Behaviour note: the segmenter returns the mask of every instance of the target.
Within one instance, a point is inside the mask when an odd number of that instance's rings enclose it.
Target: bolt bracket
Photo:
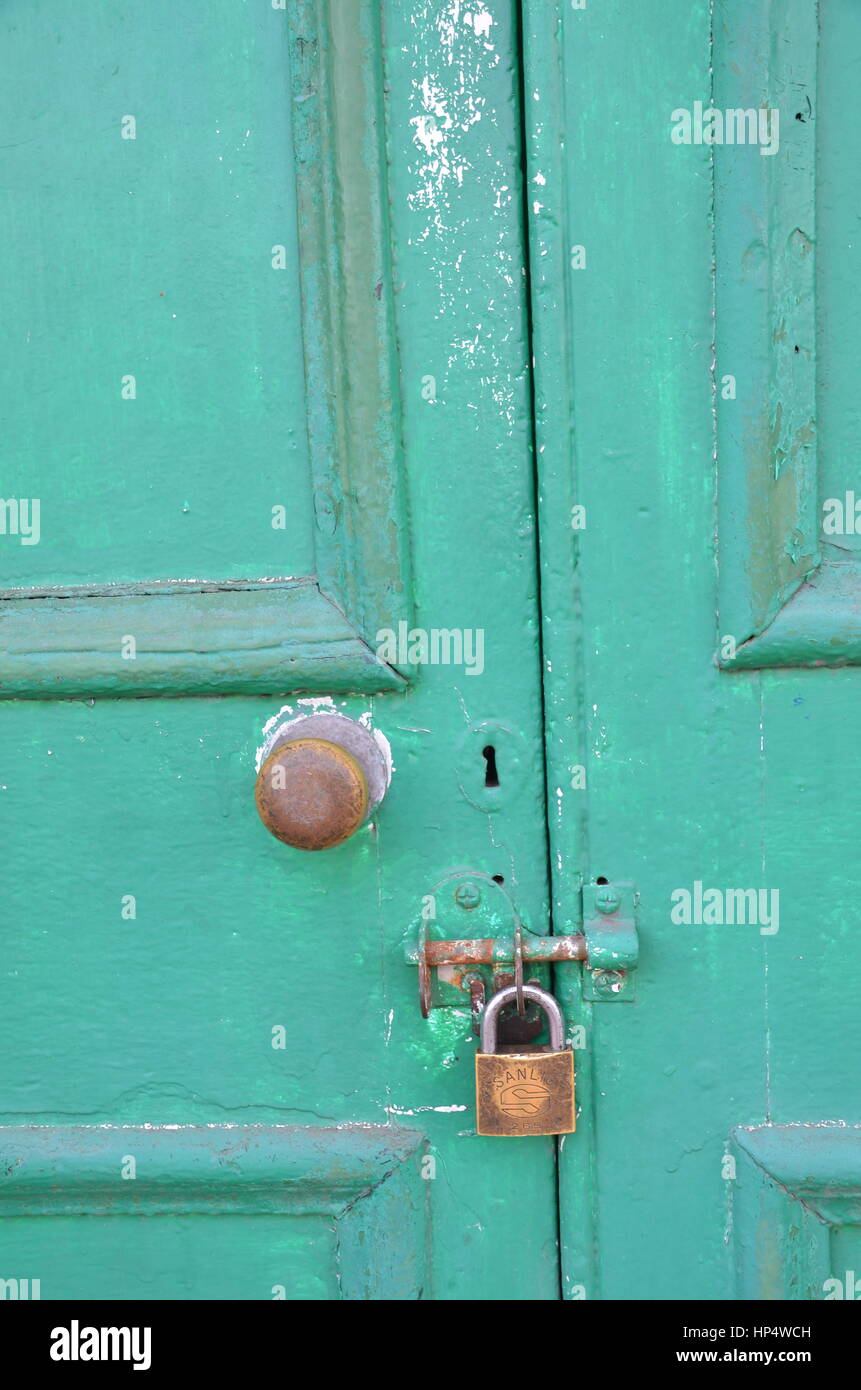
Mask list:
[[[633,1002],[635,995],[636,970],[639,954],[639,946],[636,920],[637,894],[631,883],[583,885],[583,933],[586,943],[586,966],[582,974],[583,998],[595,1002]]]

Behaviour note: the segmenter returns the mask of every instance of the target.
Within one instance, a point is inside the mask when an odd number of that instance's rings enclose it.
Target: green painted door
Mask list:
[[[844,1296],[861,1258],[858,954],[849,908],[859,816],[852,748],[861,635],[855,476],[858,162],[845,133],[861,51],[861,19],[853,0],[668,0],[660,7],[599,0],[214,0],[211,5],[7,0],[0,10],[3,467],[0,506],[0,793],[4,849],[0,986],[0,1294],[21,1299],[813,1299]],[[564,1138],[490,1139],[475,1135],[473,1003],[510,973],[517,920],[534,961],[551,931],[590,958],[527,972],[557,992],[576,1054],[578,1130]],[[256,772],[278,731],[335,712],[370,730],[392,773],[381,807],[336,848],[306,853],[268,836],[255,811]],[[497,965],[417,967],[434,943],[491,939]]]
[[[641,951],[635,989],[585,1002],[575,981],[563,985],[571,1018],[582,1017],[589,1045],[578,1058],[579,1126],[560,1156],[564,1297],[577,1299],[856,1299],[855,1270],[861,1269],[861,1027],[857,999],[861,951],[853,919],[860,809],[854,732],[858,722],[861,590],[856,522],[858,407],[859,241],[858,83],[861,11],[852,0],[671,0],[656,7],[617,0],[528,1],[525,13],[526,110],[536,361],[549,782],[559,807],[549,823],[558,931],[572,927],[580,877],[587,909],[597,880],[634,885]]]
[[[215,3],[9,0],[2,7],[3,430],[0,649],[5,944],[0,978],[0,1276],[4,1297],[162,1299],[557,1298],[559,1285],[554,1139],[503,1145],[474,1135],[470,998],[455,986],[426,1023],[405,945],[431,913],[504,918],[510,892],[534,931],[549,930],[527,293],[518,149],[521,123],[514,5],[455,18],[449,6],[346,0],[219,0]],[[316,854],[291,849],[265,833],[253,804],[258,750],[278,723],[323,709],[366,722],[389,745],[395,773],[380,813],[343,845]]]

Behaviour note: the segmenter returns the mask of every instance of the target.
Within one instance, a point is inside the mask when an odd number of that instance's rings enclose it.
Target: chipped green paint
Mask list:
[[[117,696],[215,694],[328,690],[371,692],[405,687],[405,679],[377,657],[313,579],[292,582],[224,583],[203,587],[191,583],[144,584],[95,593],[85,588],[64,591],[10,592],[0,598],[0,697]],[[125,639],[134,637],[133,656]]]
[[[381,7],[366,1],[338,4],[323,0],[292,0],[286,9],[290,27],[294,142],[298,197],[299,261],[302,290],[307,419],[316,523],[316,556],[321,585],[352,618],[360,635],[373,644],[377,630],[411,618],[410,552],[402,471],[398,372],[385,148]]]
[[[719,360],[748,362],[739,401],[718,401],[721,596],[720,634],[734,636],[737,650],[719,653],[726,668],[859,664],[861,660],[861,580],[854,534],[823,535],[823,501],[854,488],[854,346],[847,304],[856,284],[852,254],[858,164],[843,138],[841,115],[852,96],[851,57],[857,43],[851,9],[836,5],[820,27],[816,5],[784,0],[777,18],[773,9],[727,6],[718,38],[717,87],[728,105],[741,100],[752,59],[739,60],[739,45],[752,43],[757,80],[790,104],[785,122],[786,157],[763,171],[754,190],[744,178],[743,150],[726,151],[725,171],[717,180],[717,331]],[[749,218],[769,229],[769,254],[750,269],[750,250],[740,247]],[[765,411],[771,411],[771,435],[765,450],[758,443]],[[819,47],[830,80],[817,86],[816,57]],[[775,46],[770,38],[776,21],[787,42]],[[814,318],[814,295],[821,301],[818,322]],[[824,207],[822,238],[815,223]]]
[[[738,1128],[732,1136],[731,1154],[739,1166],[732,1190],[732,1221],[737,1297],[746,1300],[822,1300],[826,1298],[857,1298],[854,1271],[859,1250],[858,1227],[861,1216],[861,1127],[823,1124]]]
[[[2,224],[10,261],[39,225],[26,195],[34,162],[62,190],[62,169],[100,167],[96,204],[84,175],[67,194],[78,247],[96,247],[82,286],[69,269],[50,268],[52,296],[28,304],[34,341],[60,351],[69,321],[99,348],[100,371],[74,351],[64,360],[63,399],[80,444],[65,499],[69,567],[13,540],[16,563],[0,608],[0,690],[0,789],[7,872],[0,891],[8,938],[0,984],[0,1146],[13,1168],[0,1200],[19,1217],[0,1223],[0,1277],[40,1274],[43,1297],[301,1298],[558,1299],[559,1285],[554,1140],[532,1138],[512,1147],[474,1134],[474,1042],[467,1001],[420,1018],[415,967],[403,961],[403,938],[433,887],[458,867],[503,879],[532,931],[548,930],[527,299],[520,185],[517,17],[513,3],[462,7],[450,0],[236,5],[230,0],[180,10],[161,0],[127,13],[104,0],[82,0],[64,21],[62,46],[47,42],[56,6],[12,0],[0,18],[5,84],[26,156],[14,156],[15,228]],[[324,854],[292,852],[265,832],[254,809],[255,756],[268,720],[306,711],[301,692],[379,727],[392,746],[394,781],[375,822]],[[99,534],[122,530],[155,451],[160,458],[176,420],[205,430],[208,475],[226,510],[208,548],[176,549],[173,513],[165,517],[166,557],[136,541],[122,567],[88,541],[87,464],[112,443],[124,488],[105,494]],[[484,672],[441,663],[398,674],[376,657],[376,631],[406,620],[427,628],[484,630]],[[184,308],[175,328],[196,374],[165,386],[166,328],[126,285],[156,273],[135,229],[150,226]],[[103,403],[128,361],[115,345],[123,333],[137,346],[137,400],[116,401],[129,412],[166,392],[166,420],[124,414],[121,441]],[[147,494],[152,533],[177,494],[197,517],[199,472],[176,455],[171,495]],[[43,123],[31,103],[33,84],[61,51],[70,75]],[[34,399],[31,380],[10,401],[22,496]],[[509,730],[510,762],[500,736],[499,789],[485,788],[480,726]],[[227,226],[241,267],[235,295],[212,235]],[[292,500],[280,551],[271,550],[270,506]],[[43,537],[54,536],[56,491],[45,485]],[[137,113],[137,141],[122,141],[119,118]],[[51,414],[53,448],[64,450],[68,427]],[[137,659],[121,659],[122,637],[138,634]],[[253,512],[232,506],[236,486],[249,489]],[[271,463],[264,487],[252,475],[262,453]],[[285,270],[271,268],[274,244],[286,247]],[[223,292],[228,317],[209,312]]]
[[[861,596],[853,545],[819,544],[819,495],[854,458],[849,326],[830,332],[854,265],[852,172],[816,131],[835,130],[861,58],[861,16],[850,0],[573,5],[560,0],[298,0],[283,10],[214,0],[204,14],[156,0],[127,14],[105,0],[80,0],[58,46],[50,0],[9,0],[0,19],[13,219],[0,219],[12,279],[7,494],[44,494],[39,545],[0,533],[0,793],[6,862],[0,906],[8,937],[0,983],[0,1218],[0,1278],[41,1278],[41,1297],[475,1300],[818,1298],[860,1263],[857,1063],[861,1021],[849,980],[858,957],[851,912],[861,802],[846,747],[857,718]],[[504,892],[532,933],[578,933],[599,882],[637,885],[637,992],[622,1005],[584,996],[576,962],[555,967],[555,989],[577,1040],[577,1132],[510,1143],[476,1136],[469,1000],[448,979],[426,1021],[403,942],[431,903],[443,924],[472,909],[440,898],[467,872],[497,916]],[[313,856],[287,850],[260,827],[252,791],[265,729],[323,704],[370,723],[390,741],[395,775],[378,815],[340,847]],[[781,151],[673,144],[671,112],[707,101],[781,108]],[[673,894],[700,884],[780,891],[779,931],[672,921]],[[483,665],[386,662],[378,633],[400,626],[483,633]],[[89,258],[44,255],[33,173]],[[46,360],[60,383],[53,397],[38,374]],[[492,739],[499,786],[483,753]]]
[[[546,706],[554,929],[576,930],[581,882],[629,880],[637,885],[640,951],[636,999],[629,1004],[583,1003],[569,973],[557,971],[557,993],[586,1033],[577,1061],[578,1129],[559,1145],[563,1291],[566,1299],[825,1299],[832,1280],[861,1267],[858,1234],[859,1016],[855,991],[859,951],[852,923],[861,801],[847,734],[857,720],[858,672],[831,668],[857,659],[860,598],[853,556],[832,554],[807,584],[819,548],[812,418],[840,448],[848,488],[855,422],[848,406],[850,320],[819,315],[814,345],[811,242],[816,242],[817,276],[857,281],[853,186],[827,185],[844,221],[823,265],[820,227],[814,233],[814,137],[801,112],[844,138],[847,94],[861,53],[861,16],[855,4],[632,4],[615,0],[584,8],[527,0],[524,22],[531,224]],[[717,107],[780,106],[781,151],[770,158],[752,148],[672,144],[671,112],[713,99]],[[671,895],[696,883],[779,890],[780,930],[764,936],[756,925],[675,924]],[[715,661],[716,632],[737,635],[739,669],[721,670]],[[723,373],[737,376],[736,400],[716,398]],[[586,528],[570,530],[572,505],[585,506]],[[571,268],[571,247],[586,247],[585,269]],[[822,31],[818,84],[815,67],[817,7]],[[833,372],[845,382],[840,400],[828,390]]]
[[[243,1279],[276,1297],[335,1297],[364,1300],[421,1299],[428,1296],[429,1205],[420,1165],[427,1145],[419,1132],[387,1126],[321,1127],[211,1125],[168,1128],[66,1126],[0,1128],[0,1212],[7,1233],[2,1254],[7,1267],[32,1269],[35,1258],[50,1259],[50,1243],[33,1237],[34,1223],[9,1217],[87,1218],[78,1255],[85,1254],[77,1284],[76,1298],[117,1297],[113,1227],[119,1219],[121,1237],[133,1251],[147,1250],[150,1229],[165,1231],[165,1248],[156,1267],[159,1297],[183,1298],[196,1291],[189,1277],[210,1281],[206,1297],[230,1297],[228,1290]],[[306,1251],[304,1260],[289,1252],[295,1280],[288,1293],[284,1285],[284,1227],[293,1218]],[[254,1244],[241,1237],[224,1245],[228,1218],[241,1216]],[[207,1267],[215,1244],[219,1259],[239,1265],[233,1276]],[[151,1280],[154,1269],[142,1266],[143,1281]],[[401,1233],[397,1246],[389,1237],[394,1227]],[[213,1218],[222,1218],[222,1234]]]
[[[377,7],[364,2],[330,6],[313,1],[289,6],[289,35],[277,34],[283,65],[276,91],[286,110],[287,49],[292,57],[292,161],[284,150],[285,242],[276,242],[272,263],[289,258],[289,270],[273,269],[268,245],[256,248],[276,299],[284,299],[292,321],[292,392],[308,384],[291,408],[265,417],[267,450],[280,454],[290,439],[298,457],[259,516],[259,530],[272,536],[271,509],[282,507],[286,541],[310,502],[314,517],[314,576],[253,582],[231,579],[229,541],[223,545],[230,562],[207,581],[164,580],[160,547],[150,549],[148,583],[106,587],[25,587],[0,593],[0,696],[132,695],[398,689],[404,680],[374,655],[376,632],[411,617],[411,587],[398,412],[397,372],[381,115],[383,80]],[[210,47],[204,50],[198,76],[209,81],[216,106],[227,89],[244,101],[255,74],[254,44],[264,44],[263,26],[279,22],[267,15],[248,32],[249,65],[226,75]],[[272,314],[260,275],[235,312],[243,316],[249,344],[260,342],[259,322]],[[237,389],[232,357],[222,376],[213,373],[197,392],[209,411]],[[226,452],[212,456],[209,467],[232,486],[243,473],[242,459]],[[79,310],[73,286],[64,280],[52,322]],[[44,498],[43,537],[51,552],[57,492]],[[243,193],[252,200],[262,175],[254,162],[243,167]],[[104,52],[116,41],[110,21],[97,3]],[[200,177],[193,145],[175,176]],[[275,294],[280,275],[292,273],[287,295]],[[133,659],[122,647],[127,633],[138,638]],[[27,486],[44,486],[34,466]],[[78,525],[89,526],[90,511],[82,508]],[[146,34],[142,35],[139,61],[146,62]],[[138,398],[120,404],[134,412]],[[142,151],[151,148],[141,129]],[[193,414],[195,396],[184,405]]]
[[[776,155],[752,158],[750,145],[713,147],[715,267],[715,404],[717,423],[721,634],[733,634],[738,646],[763,630],[819,562],[816,471],[815,217],[816,119],[804,119],[816,106],[817,6],[804,0],[749,4],[723,0],[715,8],[713,105],[721,110],[766,106],[780,111],[779,148]],[[728,375],[735,379],[734,396],[727,396],[723,383]],[[774,43],[775,32],[785,34],[784,42]]]

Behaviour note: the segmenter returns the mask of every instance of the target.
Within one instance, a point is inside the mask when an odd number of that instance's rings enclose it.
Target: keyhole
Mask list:
[[[495,748],[491,745],[486,745],[482,751],[485,762],[485,779],[484,784],[486,788],[494,788],[500,785],[497,769]]]

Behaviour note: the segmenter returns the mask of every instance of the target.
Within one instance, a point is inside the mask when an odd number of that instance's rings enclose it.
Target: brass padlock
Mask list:
[[[575,1130],[573,1050],[564,1046],[564,1022],[559,1004],[551,994],[535,985],[522,986],[523,996],[537,1003],[548,1017],[550,1047],[523,1045],[497,1051],[498,1018],[502,1008],[516,1000],[518,990],[513,986],[500,990],[488,1003],[482,1016],[480,1050],[476,1055],[476,1125],[478,1135],[515,1137],[569,1133]]]

